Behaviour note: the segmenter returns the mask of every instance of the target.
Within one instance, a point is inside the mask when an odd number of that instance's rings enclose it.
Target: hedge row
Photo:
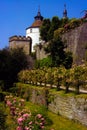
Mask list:
[[[70,85],[71,86],[75,88],[75,91],[78,95],[80,86],[84,85],[85,87],[87,84],[87,65],[80,65],[78,66],[74,66],[74,67],[70,69],[66,69],[63,67],[56,68],[58,67],[48,68],[39,69],[29,70],[22,70],[18,75],[18,80],[23,83],[26,83],[34,85],[40,85],[40,86],[44,85],[44,87],[47,87],[49,83],[50,88],[55,87],[58,89],[56,90],[60,90],[62,85],[65,89],[66,94],[69,90]]]

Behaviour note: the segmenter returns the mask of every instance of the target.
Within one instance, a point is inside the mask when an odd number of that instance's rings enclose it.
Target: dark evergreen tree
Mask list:
[[[49,40],[53,39],[54,33],[55,30],[59,28],[60,24],[60,21],[58,17],[56,16],[54,16],[51,21],[51,25],[50,28],[48,32],[48,40]]]
[[[72,64],[73,60],[72,53],[69,51],[65,53],[65,58],[64,63],[63,63],[66,69],[68,69],[72,67]]]
[[[57,67],[61,65],[63,65],[67,68],[70,68],[72,63],[72,57],[70,52],[70,56],[67,52],[66,54],[65,48],[67,47],[65,43],[63,43],[60,37],[55,38],[57,39],[52,39],[49,43],[48,45],[45,49],[46,53],[49,53],[51,58],[52,58],[52,66],[55,67],[53,66]]]
[[[50,20],[51,19],[45,19],[44,18],[43,23],[40,29],[40,33],[41,39],[47,42],[48,40],[48,32],[50,28],[51,23]]]
[[[60,27],[64,27],[68,22],[69,24],[69,19],[67,18],[64,18],[60,19]]]

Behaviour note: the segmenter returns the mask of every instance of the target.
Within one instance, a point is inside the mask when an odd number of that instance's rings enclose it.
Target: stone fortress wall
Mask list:
[[[66,41],[67,46],[67,50],[71,51],[73,55],[73,62],[76,64],[81,64],[83,61],[84,60],[86,59],[87,61],[87,55],[86,57],[87,49],[87,22],[81,25],[82,26],[77,27],[74,29],[69,30],[65,33],[62,35],[63,42],[64,41]],[[45,45],[49,43],[45,43],[40,47],[41,46],[37,46],[36,51],[36,53],[37,51],[36,56],[38,60],[41,59],[45,58],[46,56],[46,55],[43,48],[45,47],[43,46],[47,46]]]
[[[84,63],[82,62],[86,59],[87,61],[87,54],[86,56],[87,50],[87,22],[78,27],[67,32],[62,35],[62,39],[65,40],[66,40],[68,50],[70,50],[72,52],[73,56],[73,61],[75,64],[79,64]]]

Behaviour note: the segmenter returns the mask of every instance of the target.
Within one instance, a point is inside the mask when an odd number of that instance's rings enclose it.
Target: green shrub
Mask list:
[[[2,80],[0,80],[0,90],[3,90],[4,88],[4,81]]]
[[[0,102],[4,101],[4,97],[9,94],[6,92],[0,91]]]
[[[6,123],[6,117],[4,105],[0,103],[0,130],[6,130],[6,126],[7,128]]]
[[[35,63],[35,68],[40,68],[47,67],[51,67],[52,65],[52,61],[51,57],[48,56],[47,58],[43,58],[42,60],[37,60]]]

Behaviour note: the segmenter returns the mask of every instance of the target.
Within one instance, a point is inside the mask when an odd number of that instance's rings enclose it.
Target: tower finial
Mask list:
[[[66,4],[64,4],[64,10],[66,10]]]
[[[64,9],[63,14],[63,18],[67,18],[67,15],[66,4],[64,4]]]
[[[37,16],[34,17],[36,21],[37,20],[41,20],[42,21],[43,20],[43,16],[41,16],[40,8],[40,4],[38,7],[38,9]]]
[[[38,7],[38,12],[40,12],[40,4]]]

